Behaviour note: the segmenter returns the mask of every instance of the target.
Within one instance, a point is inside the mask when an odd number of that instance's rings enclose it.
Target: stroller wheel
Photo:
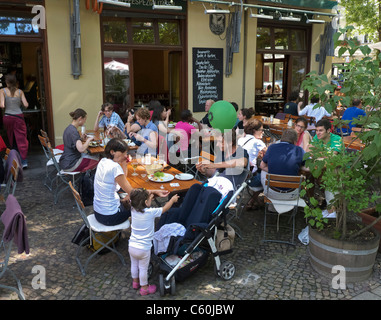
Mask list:
[[[160,296],[164,296],[165,295],[167,291],[169,291],[171,295],[175,295],[176,291],[175,277],[173,275],[172,278],[168,281],[166,280],[163,274],[160,274],[159,277],[159,288]]]
[[[163,297],[165,294],[164,282],[164,278],[163,274],[160,274],[159,277],[159,292],[161,297]]]
[[[235,269],[236,271],[234,264],[229,261],[225,261],[221,263],[220,268],[219,276],[224,280],[230,280],[234,277],[235,273]]]
[[[173,275],[170,281],[170,291],[171,295],[175,295],[176,291],[176,287],[175,278]]]

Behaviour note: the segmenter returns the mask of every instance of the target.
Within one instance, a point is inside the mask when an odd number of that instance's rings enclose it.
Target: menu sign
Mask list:
[[[215,101],[222,100],[223,92],[223,48],[193,48],[192,54],[193,58],[193,112],[201,112],[205,110],[205,102],[210,99]]]

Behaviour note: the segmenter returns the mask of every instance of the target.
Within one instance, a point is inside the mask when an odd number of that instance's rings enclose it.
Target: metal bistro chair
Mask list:
[[[263,242],[275,242],[295,245],[294,238],[295,240],[295,217],[297,213],[298,207],[305,207],[306,205],[303,199],[300,199],[300,193],[304,176],[290,176],[284,175],[266,174],[265,190],[264,188],[265,200],[264,231]],[[292,211],[289,218],[289,223],[292,219],[292,227],[282,226],[282,228],[292,229],[292,237],[291,241],[286,241],[279,239],[266,239],[266,230],[268,226],[275,226],[267,224],[267,215],[277,215],[277,225],[276,223],[277,232],[279,232],[280,223],[279,222],[280,216],[285,213]],[[287,191],[282,191],[284,190],[297,189],[297,194],[294,200],[279,200],[273,199],[268,196],[268,190],[274,190],[283,194],[287,194]],[[269,212],[269,205],[272,204],[276,212]]]
[[[45,176],[44,185],[51,191],[53,191],[53,186],[52,186],[54,179],[54,178],[58,172],[54,165],[52,158],[51,158],[49,149],[50,145],[48,141],[45,137],[38,135],[39,139],[45,155],[47,159],[45,170],[46,171]],[[59,160],[61,156],[61,154],[55,154],[54,157],[59,164]],[[53,152],[54,154],[54,150],[52,148]]]
[[[9,194],[10,194],[14,195],[16,189],[18,176],[20,167],[17,161],[14,159],[12,162],[8,179],[3,193],[4,200],[6,200]]]
[[[126,229],[130,228],[130,221],[128,220],[121,224],[113,226],[107,226],[102,224],[97,221],[94,214],[88,215],[86,214],[84,205],[78,192],[76,191],[71,182],[68,183],[74,196],[80,215],[89,231],[89,236],[80,243],[77,249],[75,258],[83,275],[84,275],[87,267],[89,263],[102,249],[106,248],[115,253],[119,258],[124,266],[126,265],[122,254],[117,251],[114,244],[114,240],[119,237],[122,231]],[[88,257],[84,265],[80,261],[79,257],[83,248],[86,243],[92,243],[92,239],[100,245],[100,247]],[[102,240],[95,237],[95,233],[103,233],[110,232],[113,231],[117,231],[113,237],[109,239],[105,244]]]
[[[57,160],[53,153],[52,147],[48,147],[48,152],[50,160],[52,161],[54,166],[56,170],[56,175],[53,179],[51,184],[52,186],[55,181],[56,185],[54,192],[54,204],[57,204],[59,197],[60,194],[64,191],[69,188],[69,183],[72,178],[73,184],[75,187],[75,177],[81,174],[81,172],[77,171],[70,172],[68,171],[61,170],[60,168]]]

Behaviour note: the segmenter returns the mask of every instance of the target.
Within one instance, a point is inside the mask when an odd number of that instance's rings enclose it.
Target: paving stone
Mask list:
[[[295,247],[273,243],[262,243],[263,227],[263,210],[244,211],[239,219],[234,221],[241,230],[243,239],[236,238],[233,252],[220,259],[232,261],[236,267],[236,276],[230,281],[225,281],[214,275],[214,262],[211,256],[206,265],[195,273],[191,278],[176,284],[176,295],[160,297],[158,292],[153,295],[141,297],[138,292],[132,289],[129,268],[128,241],[129,233],[124,234],[118,244],[118,250],[124,255],[127,266],[122,266],[119,259],[111,253],[97,257],[90,262],[86,276],[82,275],[74,258],[77,247],[71,243],[71,239],[82,223],[72,195],[70,191],[63,193],[57,204],[53,205],[53,195],[43,186],[45,157],[40,150],[36,150],[29,156],[29,169],[24,171],[24,180],[17,185],[16,196],[27,218],[28,233],[31,250],[29,255],[13,255],[11,267],[21,281],[26,298],[32,300],[189,300],[320,300],[381,299],[381,255],[378,253],[374,272],[368,280],[358,284],[347,284],[346,290],[335,290],[331,288],[330,280],[323,278],[312,269],[309,260],[307,247],[298,242]],[[31,284],[34,276],[31,271],[34,265],[42,265],[46,270],[46,289],[33,289]],[[0,300],[18,300],[17,294],[0,288]],[[297,215],[297,232],[304,228],[305,220],[302,215]],[[149,281],[158,286],[159,266]],[[0,279],[3,284],[13,285],[13,278]],[[87,249],[83,253],[84,257],[91,254]],[[0,204],[0,213],[5,209],[4,204]]]

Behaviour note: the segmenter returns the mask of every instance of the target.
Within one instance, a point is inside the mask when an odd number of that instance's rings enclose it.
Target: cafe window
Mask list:
[[[278,27],[261,27],[261,26],[257,28],[257,50],[271,50],[294,51],[307,51],[307,42],[306,38],[307,34],[305,29],[282,28]]]
[[[39,29],[37,25],[33,25],[32,22],[33,17],[29,17],[27,16],[23,17],[17,16],[18,17],[13,16],[9,16],[1,15],[0,18],[0,35],[39,35]]]
[[[127,32],[126,23],[124,20],[120,21],[113,20],[115,21],[107,21],[103,23],[104,39],[105,43],[127,43],[128,39],[127,36]]]
[[[152,21],[143,21],[135,20],[136,19],[132,20],[132,31],[133,43],[138,44],[155,44],[154,26]]]
[[[148,45],[159,44],[173,46],[181,46],[180,27],[180,23],[176,20],[143,19],[124,18],[126,19],[106,19],[103,20],[102,25],[104,37],[104,42],[107,44],[125,44]]]
[[[164,21],[158,23],[160,44],[173,45],[180,45],[180,39],[179,26],[177,21],[172,22],[168,22]]]
[[[270,28],[264,27],[258,27],[257,32],[257,48],[260,49],[271,49],[271,43]]]

